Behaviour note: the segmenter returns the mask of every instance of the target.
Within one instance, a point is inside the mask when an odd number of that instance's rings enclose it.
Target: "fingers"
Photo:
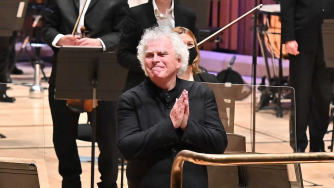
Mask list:
[[[287,52],[290,54],[294,55],[298,55],[299,53],[298,48],[298,44],[294,39],[293,41],[289,41],[285,43],[285,47]]]
[[[82,38],[77,40],[78,41],[77,44],[79,46],[89,46],[90,44],[88,39],[86,38]]]

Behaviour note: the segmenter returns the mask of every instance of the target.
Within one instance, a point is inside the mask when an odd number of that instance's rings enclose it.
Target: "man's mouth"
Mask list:
[[[159,66],[155,66],[150,70],[155,71],[160,71],[164,68]]]

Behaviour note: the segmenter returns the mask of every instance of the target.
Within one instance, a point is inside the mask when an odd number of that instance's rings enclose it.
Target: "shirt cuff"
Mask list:
[[[99,38],[96,39],[100,40],[101,43],[103,48],[103,51],[106,51],[106,48],[104,42]]]
[[[52,43],[52,46],[59,48],[61,47],[56,45],[60,39],[65,35],[61,34],[58,34],[54,39]]]

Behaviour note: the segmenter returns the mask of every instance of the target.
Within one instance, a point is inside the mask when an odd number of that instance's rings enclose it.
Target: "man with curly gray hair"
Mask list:
[[[187,68],[188,64],[189,52],[187,47],[184,43],[180,38],[177,33],[171,31],[170,27],[166,27],[162,26],[163,27],[155,27],[145,30],[144,34],[137,48],[138,51],[137,56],[140,61],[142,69],[144,70],[146,76],[148,76],[146,71],[145,68],[145,57],[148,44],[151,43],[159,41],[161,39],[166,38],[164,39],[169,39],[173,48],[174,53],[181,63],[181,67],[177,70],[177,75],[180,76],[184,73]]]
[[[143,36],[138,47],[138,55],[143,69],[148,77],[142,83],[127,91],[119,98],[117,114],[117,133],[118,147],[124,158],[128,161],[127,172],[128,188],[170,188],[170,178],[173,161],[178,152],[185,149],[203,153],[223,153],[227,145],[227,139],[225,131],[219,116],[214,94],[213,91],[202,83],[178,79],[177,74],[182,74],[188,66],[188,51],[186,46],[176,33],[172,33],[169,29],[158,27],[147,30]],[[188,163],[184,164],[183,181],[183,188],[189,188],[198,187],[207,188],[208,184],[206,167]]]

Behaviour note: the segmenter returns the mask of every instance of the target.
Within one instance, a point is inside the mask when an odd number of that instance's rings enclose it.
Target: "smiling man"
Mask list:
[[[175,27],[180,26],[188,28],[195,34],[195,28],[196,16],[194,10],[189,8],[178,5],[174,0],[148,0],[148,2],[131,8],[128,10],[127,15],[124,22],[121,33],[121,38],[119,46],[117,53],[117,59],[120,64],[124,67],[129,70],[125,87],[125,90],[131,89],[139,84],[144,81],[146,77],[142,69],[141,69],[139,60],[137,58],[137,53],[136,48],[138,45],[145,30],[154,26],[165,26],[171,29]]]
[[[124,93],[119,100],[117,114],[117,136],[119,148],[124,158],[128,161],[127,172],[127,176],[129,188],[169,188],[172,163],[178,152],[185,149],[203,153],[223,153],[227,145],[227,139],[225,131],[218,114],[217,106],[214,95],[211,89],[201,83],[182,80],[176,77],[181,74],[187,69],[189,53],[187,47],[179,37],[177,33],[171,32],[169,28],[158,27],[145,31],[138,47],[138,58],[141,62],[141,66],[147,77],[145,81]],[[203,188],[208,187],[207,174],[206,167],[185,162],[183,180],[183,187],[188,188],[199,187]]]

